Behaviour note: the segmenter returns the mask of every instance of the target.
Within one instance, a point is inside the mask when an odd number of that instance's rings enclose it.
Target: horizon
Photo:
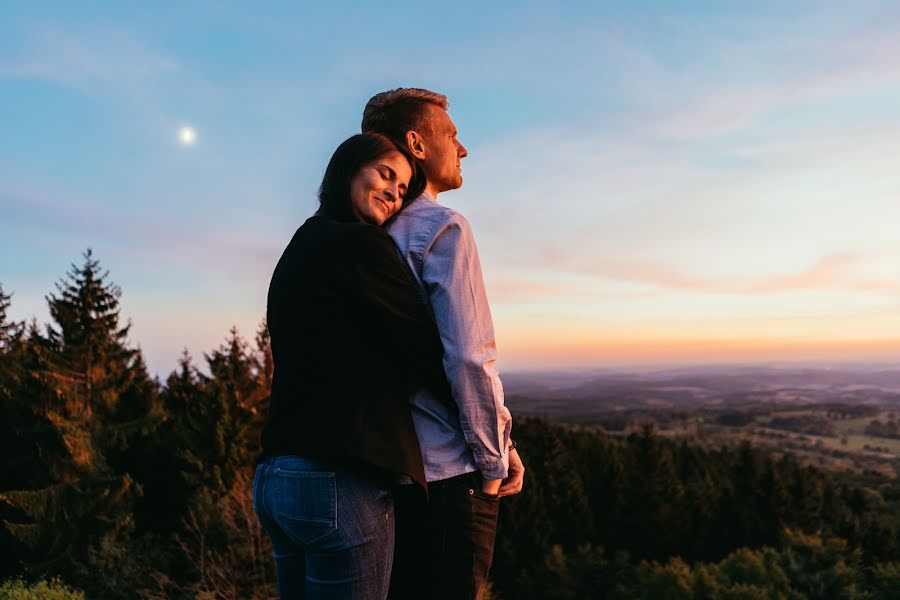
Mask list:
[[[449,95],[450,113],[470,154],[462,163],[464,186],[439,198],[470,220],[477,240],[496,327],[500,372],[564,368],[605,368],[744,363],[900,363],[900,197],[900,174],[891,161],[900,148],[900,8],[890,2],[726,5],[710,1],[675,7],[659,2],[622,6],[578,2],[556,7],[532,1],[510,11],[498,6],[427,8],[403,1],[393,7],[301,7],[277,1],[265,12],[201,1],[178,7],[111,6],[100,2],[9,6],[0,11],[0,285],[13,296],[10,319],[49,321],[44,298],[88,246],[122,290],[122,318],[132,320],[131,343],[141,346],[151,372],[165,378],[185,347],[197,360],[223,342],[233,324],[248,341],[263,318],[269,276],[291,234],[315,209],[315,191],[328,158],[338,143],[358,130],[363,105],[372,94],[401,85],[425,87]],[[381,32],[376,44],[359,32]]]
[[[597,349],[607,355],[592,361],[582,356],[580,360],[523,360],[519,362],[506,360],[501,349],[500,357],[501,375],[558,375],[562,374],[585,375],[596,373],[619,374],[647,374],[675,370],[695,371],[737,369],[762,369],[785,370],[795,369],[832,370],[844,369],[853,372],[900,370],[900,361],[880,356],[875,352],[868,355],[864,352],[847,353],[847,346],[867,347],[857,342],[842,345],[788,342],[781,345],[763,346],[763,355],[746,355],[747,342],[733,342],[723,345],[733,353],[719,353],[713,358],[701,353],[693,356],[690,350],[709,349],[709,344],[702,340],[669,340],[654,358],[623,358],[623,347],[628,350],[629,344]],[[139,339],[133,335],[135,323],[122,307],[126,305],[127,291],[123,289],[120,299],[120,324],[128,324],[132,328],[127,341],[132,347],[140,348],[151,375],[162,381],[177,368],[177,362],[185,350],[190,355],[196,368],[205,373],[204,356],[226,343],[232,326],[251,348],[255,348],[254,335],[263,321],[262,316],[252,330],[246,331],[234,324],[223,328],[219,338],[206,347],[194,348],[182,345],[173,357],[160,361],[148,355]],[[15,293],[13,291],[8,320],[29,324],[34,322],[44,330],[50,323],[49,311],[45,310],[42,320],[36,314],[24,317],[16,311]],[[887,346],[900,352],[900,340],[872,343],[876,348]],[[107,284],[119,285],[100,260],[101,271],[108,273]],[[69,266],[80,266],[79,262],[72,262]],[[565,353],[572,352],[572,348],[567,346]],[[4,288],[5,293],[10,294],[11,290]]]

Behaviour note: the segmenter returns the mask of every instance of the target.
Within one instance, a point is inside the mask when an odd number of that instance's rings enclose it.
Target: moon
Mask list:
[[[178,133],[178,137],[181,144],[185,146],[191,146],[195,143],[196,139],[196,131],[190,126],[184,126],[179,129]]]

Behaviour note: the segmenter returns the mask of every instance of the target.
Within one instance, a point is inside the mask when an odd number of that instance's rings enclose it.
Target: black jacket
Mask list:
[[[270,411],[262,430],[263,455],[302,455],[354,461],[405,474],[425,487],[424,469],[408,403],[411,374],[452,402],[442,363],[443,351],[437,329],[391,239],[380,227],[358,223],[342,223],[317,215],[307,220],[295,234],[275,268],[268,294],[267,322],[271,336],[274,368]]]

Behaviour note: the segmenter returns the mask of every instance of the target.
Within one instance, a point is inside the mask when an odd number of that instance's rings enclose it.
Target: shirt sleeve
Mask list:
[[[433,319],[423,303],[407,267],[403,264],[392,239],[381,228],[365,227],[356,248],[354,266],[355,283],[364,304],[363,309],[367,322],[385,342],[386,348],[398,353],[398,357],[413,368],[424,385],[439,398],[450,403],[450,390],[442,365],[443,348]]]
[[[438,230],[423,258],[422,279],[433,310],[444,349],[444,368],[458,409],[462,430],[484,479],[504,479],[508,473],[508,441],[511,429],[511,416],[504,403],[504,392],[495,363],[497,355],[493,325],[476,244],[468,222],[460,215],[454,213]]]

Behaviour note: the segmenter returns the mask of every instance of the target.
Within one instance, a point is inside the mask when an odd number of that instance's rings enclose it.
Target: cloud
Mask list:
[[[23,41],[18,52],[0,62],[0,78],[27,78],[45,81],[86,91],[113,90],[135,83],[178,73],[181,67],[174,57],[145,45],[134,31],[114,26],[96,26],[80,31],[48,24],[32,24],[23,28]]]
[[[581,301],[631,300],[656,296],[658,292],[649,290],[629,291],[612,289],[598,285],[592,274],[563,281],[553,277],[541,278],[542,275],[547,275],[546,270],[536,270],[529,276],[517,274],[504,273],[487,278],[486,284],[492,303],[501,304],[550,304],[563,299],[575,299]]]
[[[67,203],[55,201],[56,194],[47,195],[0,189],[0,209],[7,217],[9,224],[19,231],[39,230],[42,238],[74,238],[82,248],[100,243],[116,249],[117,257],[128,256],[159,269],[186,270],[207,277],[216,276],[231,280],[257,281],[262,273],[269,274],[282,250],[282,241],[272,242],[268,232],[245,228],[216,228],[192,219],[175,221],[168,215],[157,215],[156,219],[144,214],[140,217],[106,207],[99,207],[73,193],[66,193]]]
[[[900,279],[874,279],[864,275],[864,267],[871,262],[859,256],[845,255],[829,255],[819,259],[812,264],[793,272],[767,275],[738,274],[730,277],[707,277],[696,275],[661,262],[621,260],[599,260],[581,263],[575,268],[578,272],[619,281],[675,290],[689,290],[708,293],[750,294],[755,295],[794,291],[852,291],[861,292],[900,291]],[[551,267],[558,261],[552,261],[542,266]],[[740,273],[740,265],[735,265],[735,271]]]
[[[745,287],[743,291],[765,293],[791,290],[822,289],[857,289],[854,271],[858,271],[861,261],[858,257],[843,255],[825,256],[809,267],[798,272],[785,275],[768,277]],[[900,290],[900,282],[893,287]]]
[[[896,14],[889,14],[879,21],[848,28],[831,37],[818,36],[806,37],[801,35],[791,41],[763,39],[751,54],[763,56],[762,44],[773,44],[781,49],[779,62],[768,64],[761,74],[753,74],[733,82],[725,76],[710,77],[709,73],[679,74],[682,84],[671,87],[663,82],[662,86],[674,90],[675,103],[667,102],[663,104],[648,98],[648,103],[657,105],[656,114],[645,122],[647,133],[682,140],[691,140],[726,135],[746,128],[766,116],[844,98],[870,94],[879,90],[894,88],[900,78],[900,38],[895,34],[900,21]],[[737,61],[736,68],[746,67]]]
[[[624,127],[548,127],[497,139],[473,149],[463,164],[466,185],[442,201],[460,209],[473,224],[486,266],[491,270],[530,268],[541,273],[571,272],[668,289],[751,294],[765,294],[804,289],[869,292],[898,290],[900,251],[893,228],[900,215],[900,178],[891,159],[900,151],[900,116],[895,112],[869,112],[862,109],[837,121],[832,114],[797,122],[792,128],[774,130],[756,125],[738,138],[700,139],[667,142]],[[871,93],[882,101],[896,100],[896,91],[882,87],[860,88],[859,94]]]

